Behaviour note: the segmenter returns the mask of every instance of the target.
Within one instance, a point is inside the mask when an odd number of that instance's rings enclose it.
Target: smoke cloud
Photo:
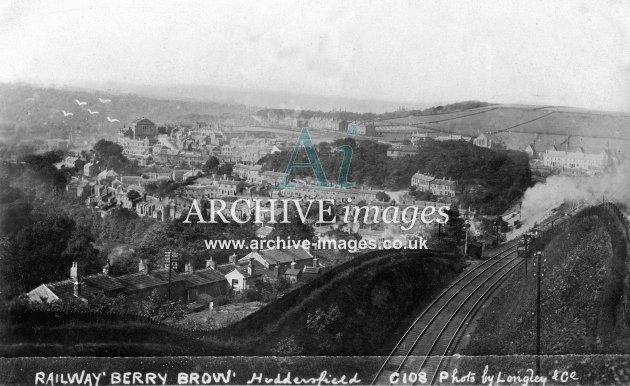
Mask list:
[[[600,203],[603,199],[630,207],[630,192],[628,188],[630,184],[630,161],[626,161],[603,174],[587,177],[550,176],[545,183],[538,184],[528,189],[524,194],[522,206],[522,215],[523,223],[530,225],[541,220],[548,215],[551,210],[564,202],[574,202],[588,205]]]

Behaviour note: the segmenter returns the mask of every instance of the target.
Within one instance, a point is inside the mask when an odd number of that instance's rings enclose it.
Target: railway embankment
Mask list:
[[[585,354],[624,354],[630,352],[630,332],[628,328],[630,317],[628,255],[628,223],[614,205],[607,204],[585,209],[571,219],[565,227],[545,244],[542,250],[541,279],[541,354],[546,355]],[[530,259],[530,269],[526,277],[522,271],[513,274],[479,319],[469,344],[463,350],[463,355],[536,355],[537,330],[536,325],[537,293],[537,279],[534,275],[533,259]]]

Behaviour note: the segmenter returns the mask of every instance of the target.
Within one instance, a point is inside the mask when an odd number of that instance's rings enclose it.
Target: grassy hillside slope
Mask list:
[[[414,116],[383,121],[382,124],[421,124],[434,130],[451,132],[474,136],[487,132],[508,131],[522,133],[533,133],[595,137],[616,138],[630,140],[630,133],[627,129],[630,124],[630,115],[611,112],[598,112],[560,107],[547,107],[512,105],[494,105],[457,113],[423,116]]]
[[[600,206],[587,209],[581,212],[564,231],[548,243],[543,251],[545,273],[542,280],[541,289],[541,351],[545,354],[575,354],[630,353],[630,335],[625,328],[619,306],[623,292],[623,281],[627,272],[627,241],[625,232],[620,222],[610,211]],[[482,317],[470,343],[463,353],[470,355],[491,355],[534,354],[536,350],[536,281],[530,264],[529,277],[524,281],[523,270],[517,271],[508,281]]]
[[[265,336],[265,346],[253,345],[255,354],[376,355],[388,353],[398,337],[410,323],[409,319],[458,273],[463,269],[463,262],[456,257],[441,253],[425,252],[374,251],[367,257],[360,257],[343,265],[342,269],[332,271],[303,287],[278,300],[223,331],[226,336],[252,337],[252,331],[258,331],[260,335]]]

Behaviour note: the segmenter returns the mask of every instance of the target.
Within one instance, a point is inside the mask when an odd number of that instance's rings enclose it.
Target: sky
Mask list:
[[[407,107],[437,101],[446,103],[465,100],[583,107],[602,110],[630,111],[630,1],[512,1],[366,1],[119,1],[30,1],[0,2],[0,82],[22,81],[41,84],[83,86],[106,85],[186,85],[288,92],[406,102]]]

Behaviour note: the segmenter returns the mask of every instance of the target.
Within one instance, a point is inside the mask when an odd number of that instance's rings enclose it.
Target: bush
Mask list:
[[[244,302],[262,301],[262,296],[261,291],[260,291],[256,289],[248,289],[242,292],[241,299]]]
[[[233,301],[232,296],[225,294],[227,295],[221,295],[215,298],[214,303],[214,305],[218,307],[224,305],[229,304]]]

